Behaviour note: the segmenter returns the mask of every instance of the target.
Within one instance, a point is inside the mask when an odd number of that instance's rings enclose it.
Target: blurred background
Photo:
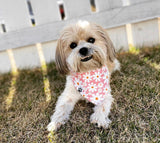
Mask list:
[[[26,68],[31,68],[35,67],[40,66],[39,54],[37,50],[37,43],[41,50],[46,63],[54,61],[55,55],[56,41],[62,28],[66,25],[75,22],[79,20],[86,20],[97,23],[104,27],[107,31],[117,51],[126,51],[133,47],[150,47],[156,45],[160,43],[160,0],[40,0],[16,0],[12,1],[8,0],[0,0],[0,69],[0,73],[11,71],[12,65],[10,61],[10,57],[7,52],[9,49],[13,56],[16,66],[21,69]]]

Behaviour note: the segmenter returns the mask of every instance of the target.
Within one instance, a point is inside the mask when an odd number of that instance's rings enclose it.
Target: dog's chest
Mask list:
[[[94,104],[96,104],[96,105],[102,102],[107,95],[110,94],[109,74],[108,68],[105,66],[99,69],[98,69],[83,73],[76,73],[72,74],[72,79],[74,86],[79,93],[88,100]]]

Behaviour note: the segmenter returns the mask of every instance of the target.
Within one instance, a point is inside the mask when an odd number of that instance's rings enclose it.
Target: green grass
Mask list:
[[[65,76],[60,75],[56,70],[54,62],[48,65],[48,73],[46,77],[49,78],[51,94],[51,101],[46,103],[46,98],[44,90],[43,74],[40,68],[32,70],[21,70],[18,75],[16,81],[13,85],[15,85],[14,97],[11,105],[9,109],[6,108],[6,99],[10,91],[11,82],[13,77],[12,74],[0,75],[0,142],[12,142],[16,143],[22,142],[33,143],[39,142],[46,143],[50,141],[61,143],[74,142],[100,143],[111,142],[115,142],[119,143],[126,142],[160,142],[160,47],[157,46],[152,48],[144,48],[137,52],[132,52],[133,50],[129,52],[119,54],[118,58],[121,63],[121,72],[115,72],[111,79],[111,83],[112,93],[115,100],[112,106],[110,117],[112,121],[108,129],[97,128],[95,125],[89,122],[89,117],[93,111],[92,109],[93,105],[84,101],[80,101],[75,107],[70,117],[70,120],[55,133],[52,133],[48,138],[48,133],[46,127],[49,122],[49,118],[53,114],[56,101],[61,92],[63,91],[65,83]]]

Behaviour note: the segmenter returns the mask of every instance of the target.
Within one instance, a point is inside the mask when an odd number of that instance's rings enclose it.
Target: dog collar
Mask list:
[[[109,72],[107,66],[103,66],[102,68],[82,73],[74,73],[71,75],[74,86],[79,93],[85,98],[89,101],[96,105],[102,102],[107,95],[110,94],[111,89],[110,91],[109,76]]]

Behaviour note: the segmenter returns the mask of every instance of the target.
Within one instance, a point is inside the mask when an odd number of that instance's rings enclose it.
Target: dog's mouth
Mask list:
[[[82,62],[86,62],[92,59],[93,57],[93,55],[92,55],[82,58],[81,59]]]

